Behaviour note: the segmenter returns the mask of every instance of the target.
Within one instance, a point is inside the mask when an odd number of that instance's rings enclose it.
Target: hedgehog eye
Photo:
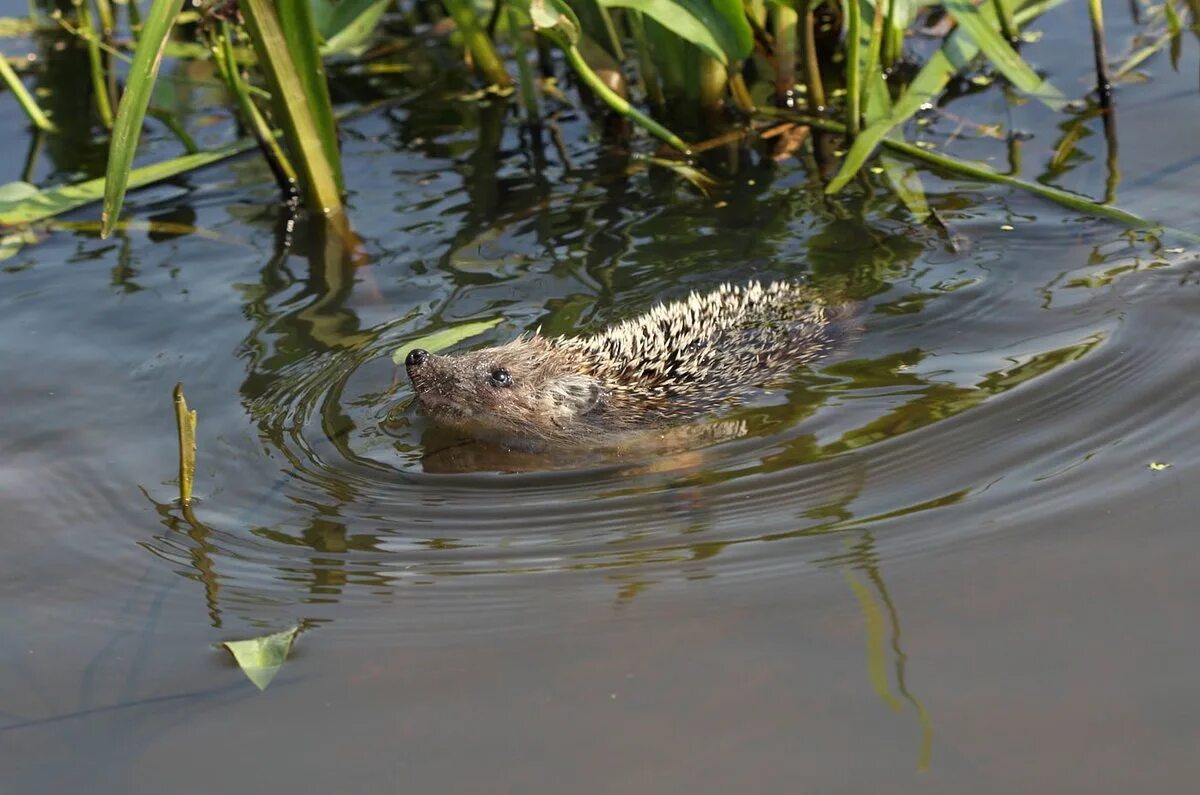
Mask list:
[[[490,375],[489,379],[494,386],[501,387],[508,387],[512,386],[512,379],[510,374],[507,369],[501,367],[493,370]]]

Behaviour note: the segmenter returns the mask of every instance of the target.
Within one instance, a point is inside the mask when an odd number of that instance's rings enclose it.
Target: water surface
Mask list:
[[[1200,436],[1200,264],[1192,247],[1171,235],[1131,232],[1026,195],[921,173],[947,229],[918,225],[883,187],[824,200],[802,161],[777,162],[750,146],[705,162],[725,183],[712,197],[597,140],[583,115],[562,116],[562,149],[517,130],[497,103],[448,99],[463,87],[452,73],[432,81],[423,67],[388,82],[343,80],[339,101],[389,94],[401,101],[348,121],[344,135],[351,215],[366,255],[356,260],[303,218],[289,241],[268,172],[251,156],[130,195],[131,227],[103,242],[89,228],[51,227],[0,270],[1,493],[0,755],[6,792],[399,791],[476,792],[1109,792],[1185,790],[1200,772],[1195,679]],[[547,334],[592,332],[673,295],[749,278],[799,278],[862,303],[863,333],[843,352],[725,417],[740,432],[683,460],[624,459],[547,468],[493,454],[430,462],[430,428],[404,406],[410,393],[389,359],[398,347],[456,323],[501,319],[467,346],[494,343],[540,326]],[[1198,50],[1187,46],[1177,73],[1162,53],[1147,64],[1153,80],[1118,91],[1121,207],[1181,228],[1194,228]],[[1097,120],[1063,169],[1038,171],[1062,139],[1062,117],[992,90],[962,95],[923,132],[965,156],[994,157],[1004,145],[963,134],[960,119],[997,119],[1024,132],[1025,175],[1097,197],[1113,182]],[[1070,93],[1083,94],[1089,75],[1079,8],[1057,9],[1023,53]],[[293,655],[265,694],[254,690],[215,643],[301,625]],[[177,507],[171,387],[180,380],[200,417],[197,503],[190,517]],[[63,147],[36,160],[34,179],[57,182],[97,173],[103,152]],[[233,128],[210,118],[220,94],[191,85],[176,108],[208,144],[228,139]],[[175,154],[171,136],[151,129],[145,158]],[[10,95],[0,95],[6,130],[23,124]],[[1136,28],[1114,14],[1112,40],[1126,42]],[[24,164],[9,160],[0,181],[18,179]]]

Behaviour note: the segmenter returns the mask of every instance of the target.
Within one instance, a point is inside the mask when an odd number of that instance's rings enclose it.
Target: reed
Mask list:
[[[936,108],[956,80],[983,75],[1006,81],[1009,90],[1063,114],[1072,99],[1039,74],[1016,47],[1022,28],[1065,0],[941,0],[954,24],[944,25],[940,45],[920,49],[923,61],[914,65],[904,37],[916,25],[928,30],[922,4],[891,0],[800,0],[795,4],[750,0],[500,0],[484,9],[470,0],[315,0],[293,3],[241,0],[236,16],[218,2],[186,17],[209,47],[177,42],[176,21],[185,9],[183,0],[71,1],[76,19],[60,23],[82,43],[99,120],[111,128],[101,224],[104,235],[114,230],[128,186],[212,161],[213,152],[199,152],[184,128],[173,125],[188,154],[135,170],[131,169],[146,117],[171,125],[171,118],[148,107],[163,57],[213,59],[244,127],[251,131],[282,187],[286,203],[300,195],[313,213],[340,214],[343,188],[337,124],[324,69],[331,56],[344,66],[389,43],[382,21],[407,15],[452,32],[448,40],[477,78],[476,85],[519,105],[524,123],[537,124],[546,107],[584,92],[599,101],[581,104],[598,117],[615,113],[689,158],[692,150],[673,125],[686,124],[688,137],[735,140],[751,136],[764,99],[774,98],[777,109],[793,110],[795,86],[804,87],[806,115],[799,121],[828,135],[803,138],[783,153],[821,162],[826,191],[834,194],[861,180],[867,167],[886,174],[897,196],[917,218],[929,217],[918,170],[895,166],[898,156],[937,170],[1026,190],[1070,206],[1132,223],[1136,219],[1099,202],[1077,202],[1045,185],[957,160],[952,153],[908,140],[909,124],[921,109]],[[1200,0],[1150,7],[1146,17],[1166,21],[1166,31],[1112,69],[1104,45],[1104,20],[1099,0],[1088,0],[1102,122],[1088,117],[1079,124],[1103,123],[1109,151],[1107,199],[1112,200],[1119,171],[1111,83],[1169,45],[1176,62],[1183,31],[1196,26]],[[6,218],[44,217],[94,194],[96,185],[56,187],[0,209]],[[6,60],[0,59],[0,77],[37,129],[62,135]],[[122,59],[131,60],[120,101],[113,110],[111,95]],[[36,15],[39,24],[49,25],[49,0],[38,0],[46,11]],[[1056,152],[1050,167],[1067,168],[1065,153]],[[530,65],[535,42],[541,81]],[[573,81],[547,81],[571,73]],[[493,37],[506,37],[502,51]]]

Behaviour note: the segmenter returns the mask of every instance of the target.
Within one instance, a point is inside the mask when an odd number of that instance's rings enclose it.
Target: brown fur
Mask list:
[[[667,426],[708,414],[754,386],[761,386],[829,352],[837,337],[838,318],[845,314],[844,307],[827,307],[814,292],[792,282],[723,286],[708,294],[693,293],[681,301],[659,305],[637,318],[620,323],[593,337],[547,338],[536,334],[496,347],[447,356],[433,356],[408,370],[419,403],[432,420],[479,438],[528,444],[595,442],[597,433]],[[493,374],[503,367],[512,383],[499,386]]]

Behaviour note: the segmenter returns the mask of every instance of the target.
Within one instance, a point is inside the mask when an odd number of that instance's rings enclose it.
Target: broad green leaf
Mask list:
[[[391,0],[372,0],[365,2],[358,0],[358,2],[343,2],[336,5],[339,11],[354,6],[355,10],[361,9],[358,14],[341,24],[335,24],[331,32],[320,28],[325,43],[321,48],[323,54],[359,51],[377,26],[379,21]],[[341,23],[341,13],[337,22]]]
[[[677,35],[700,48],[723,64],[746,58],[753,48],[753,34],[739,0],[598,0],[603,6],[630,8],[648,16]]]
[[[961,26],[947,40],[928,60],[898,99],[887,116],[869,124],[855,140],[836,175],[826,188],[827,193],[837,193],[852,179],[875,149],[895,128],[904,123],[925,106],[934,104],[952,78],[967,67],[980,49]],[[1023,23],[1061,3],[1064,0],[1050,0],[1026,8],[1016,14],[1017,23]],[[999,25],[995,11],[989,2],[982,11],[990,24]]]
[[[1017,88],[1037,98],[1054,111],[1060,111],[1066,103],[1066,98],[1057,88],[1039,76],[1034,71],[1003,38],[995,10],[990,4],[987,8],[988,15],[968,0],[945,0],[944,5],[949,13],[954,17],[959,26],[967,32],[991,63]]]
[[[327,41],[355,22],[375,6],[381,4],[386,6],[388,0],[315,0],[310,3],[314,25],[322,39]]]
[[[133,161],[154,83],[160,67],[164,49],[175,19],[181,8],[183,0],[154,0],[146,16],[116,116],[111,136],[104,188],[104,204],[101,216],[101,237],[107,237],[117,222],[130,177],[130,167]]]
[[[222,644],[229,650],[244,673],[260,690],[264,690],[276,675],[284,662],[299,630],[298,626],[281,632],[261,637],[237,641],[227,641]]]
[[[24,181],[15,181],[0,186],[0,211],[7,206],[22,202],[37,194],[39,190],[36,186]]]
[[[0,196],[0,227],[32,223],[64,213],[105,198],[106,178],[97,178],[75,184],[54,187],[15,199]],[[240,141],[218,149],[187,155],[142,167],[129,172],[125,181],[126,189],[133,189],[214,163],[255,148],[255,143],[248,141]]]
[[[493,319],[471,322],[444,329],[409,343],[396,351],[392,357],[394,363],[398,366],[403,364],[409,352],[419,347],[432,353],[448,348],[464,340],[477,335],[495,326],[501,322],[501,317]]]

